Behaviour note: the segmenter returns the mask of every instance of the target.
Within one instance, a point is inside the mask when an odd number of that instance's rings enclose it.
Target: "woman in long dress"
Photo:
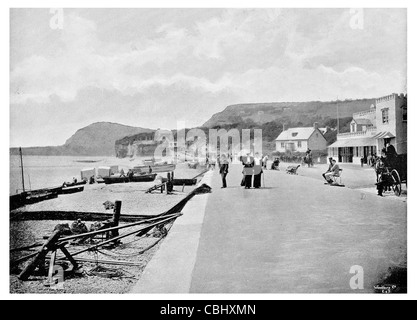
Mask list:
[[[262,157],[260,157],[258,153],[255,155],[254,162],[254,188],[256,188],[257,189],[261,187],[261,179],[263,171],[262,168],[263,168],[263,164]]]
[[[245,189],[250,189],[252,186],[252,181],[254,162],[254,158],[248,154],[246,155],[248,156],[242,157],[242,163],[244,167],[243,170],[244,179],[244,183]]]

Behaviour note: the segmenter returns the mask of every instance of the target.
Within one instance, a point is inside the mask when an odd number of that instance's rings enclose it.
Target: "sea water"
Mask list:
[[[66,182],[72,182],[74,176],[79,182],[81,179],[81,170],[88,168],[97,168],[101,166],[106,166],[117,165],[127,171],[128,169],[141,164],[143,159],[139,158],[131,159],[127,158],[123,159],[119,159],[115,157],[96,157],[74,156],[23,156],[23,166],[25,189],[28,190],[59,186]],[[22,177],[20,156],[10,156],[10,188],[9,193],[12,195],[22,191]]]

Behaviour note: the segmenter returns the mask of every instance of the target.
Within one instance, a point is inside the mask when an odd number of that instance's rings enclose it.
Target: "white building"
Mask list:
[[[375,105],[371,105],[370,110],[353,114],[353,118],[350,128],[350,133],[337,134],[337,141],[333,144],[329,146],[329,155],[339,160],[340,162],[361,164],[361,157],[368,157],[374,154],[379,155],[388,141],[394,146],[399,154],[403,154],[407,153],[407,97],[403,95],[392,94],[388,96],[377,99]]]
[[[327,146],[327,141],[324,136],[322,132],[319,128],[317,122],[314,127],[310,127],[292,128],[283,131],[276,140],[276,151],[283,153],[288,152],[305,152],[309,149],[313,151],[317,151],[326,150]]]

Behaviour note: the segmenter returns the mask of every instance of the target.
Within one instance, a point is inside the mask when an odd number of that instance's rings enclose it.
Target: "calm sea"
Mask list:
[[[57,156],[23,156],[24,176],[25,186],[26,190],[52,187],[61,185],[66,181],[71,181],[75,176],[79,181],[81,177],[80,171],[85,168],[97,168],[100,166],[118,165],[125,170],[140,164],[141,159],[136,158],[132,161],[129,159],[119,159],[115,157],[109,157]],[[10,195],[15,194],[22,191],[22,177],[19,156],[10,156]],[[81,161],[95,161],[94,163],[80,162]]]

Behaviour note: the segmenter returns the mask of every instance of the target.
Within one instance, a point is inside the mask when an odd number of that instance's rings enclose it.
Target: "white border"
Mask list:
[[[59,7],[82,8],[133,8],[137,7],[150,8],[210,8],[263,8],[270,7],[293,8],[350,8],[354,7],[377,8],[408,8],[408,65],[408,92],[415,92],[416,78],[409,70],[417,70],[415,61],[412,57],[417,57],[415,29],[417,31],[416,1],[397,0],[393,1],[382,0],[378,1],[365,0],[335,1],[324,0],[316,1],[265,1],[260,0],[256,1],[219,0],[205,1],[163,1],[159,0],[147,1],[131,1],[123,0],[113,1],[103,0],[99,2],[88,0],[54,1],[37,1],[35,6],[33,1],[11,1],[7,0],[1,2],[0,28],[2,49],[1,54],[1,87],[2,91],[1,126],[1,166],[6,173],[9,169],[9,51],[9,8],[42,8]],[[122,300],[158,300],[162,299],[173,300],[237,299],[260,300],[273,300],[278,299],[287,300],[298,299],[307,300],[311,299],[324,300],[355,300],[359,298],[365,300],[386,300],[415,299],[417,290],[416,275],[416,232],[414,232],[416,225],[416,199],[409,195],[414,195],[414,182],[417,176],[411,160],[409,165],[408,204],[408,274],[409,280],[407,296],[359,295],[305,295],[301,294],[285,295],[240,295],[208,295],[204,294],[196,295],[74,295],[9,295],[8,257],[9,253],[9,215],[6,208],[8,203],[9,187],[5,172],[1,183],[1,200],[4,205],[1,215],[1,254],[3,262],[0,266],[0,299],[20,300],[43,299],[53,300],[98,299],[107,300],[111,299]],[[416,159],[417,153],[413,148],[416,135],[416,127],[409,128],[409,140],[414,142],[409,144],[409,159]],[[411,123],[417,120],[414,103],[410,103],[409,115]],[[410,98],[414,101],[413,94]]]

